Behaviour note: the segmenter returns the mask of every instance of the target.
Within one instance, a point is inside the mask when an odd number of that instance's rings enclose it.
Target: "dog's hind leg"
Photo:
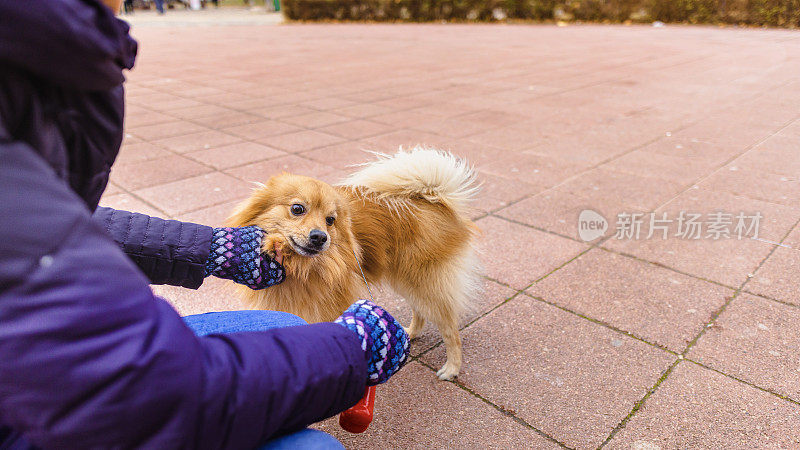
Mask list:
[[[410,326],[404,328],[410,339],[413,339],[417,337],[419,333],[425,325],[425,317],[417,311],[412,309],[412,320]]]

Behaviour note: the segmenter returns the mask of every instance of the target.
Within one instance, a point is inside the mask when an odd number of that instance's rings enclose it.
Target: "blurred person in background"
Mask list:
[[[255,227],[217,228],[97,207],[122,140],[124,108],[123,70],[133,67],[137,48],[126,23],[116,18],[120,0],[7,0],[0,2],[0,279],[0,448],[251,448],[280,445],[327,448],[341,446],[332,436],[303,427],[348,409],[360,399],[367,385],[385,381],[404,364],[409,341],[398,323],[378,306],[366,301],[355,302],[335,323],[306,324],[291,314],[268,311],[238,311],[202,314],[182,319],[166,301],[154,296],[148,284],[168,284],[197,289],[208,275],[227,278],[255,289],[268,288],[287,277],[280,262],[260,253],[263,231]],[[381,344],[388,333],[395,333],[396,343]]]

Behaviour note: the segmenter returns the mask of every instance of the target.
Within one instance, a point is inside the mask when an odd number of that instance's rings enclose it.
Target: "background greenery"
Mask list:
[[[497,21],[514,19],[610,22],[648,22],[657,21],[669,22],[760,25],[786,27],[800,27],[800,0],[577,0],[573,1],[553,0],[282,0],[282,10],[290,20],[358,20],[381,21]]]

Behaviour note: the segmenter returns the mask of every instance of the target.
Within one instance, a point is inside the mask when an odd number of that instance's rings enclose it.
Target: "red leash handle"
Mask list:
[[[351,433],[362,433],[367,430],[373,418],[375,399],[375,386],[368,386],[365,391],[364,395],[358,403],[340,414],[339,421],[340,426],[345,430]]]

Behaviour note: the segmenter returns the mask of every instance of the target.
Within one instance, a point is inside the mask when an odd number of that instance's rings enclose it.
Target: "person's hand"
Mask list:
[[[213,275],[220,278],[229,279],[254,289],[261,289],[281,283],[285,278],[285,272],[280,254],[274,259],[263,253],[261,248],[264,231],[255,225],[244,227],[234,227],[214,228],[212,233],[211,250],[205,266],[205,276]]]
[[[387,312],[383,308],[368,300],[359,300],[350,306],[335,322],[347,328],[357,334],[361,342],[361,346],[364,351],[368,366],[368,376],[367,385],[376,385],[385,382],[408,361],[409,338],[402,326]]]

